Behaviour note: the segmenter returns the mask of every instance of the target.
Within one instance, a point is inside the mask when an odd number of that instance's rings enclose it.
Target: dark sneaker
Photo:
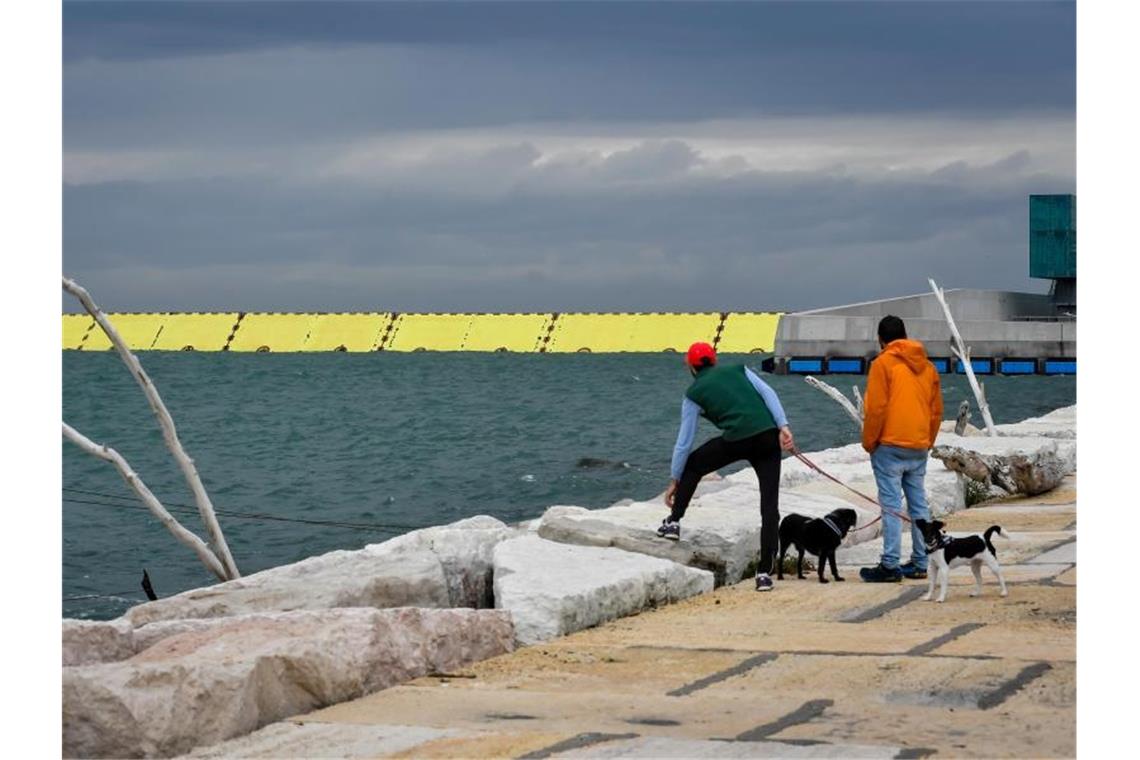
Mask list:
[[[770,575],[761,573],[763,574],[757,574],[755,579],[756,591],[764,592],[773,590],[774,583]]]
[[[662,521],[662,523],[657,530],[657,536],[675,541],[680,539],[680,527],[679,522],[672,521],[667,518]]]
[[[913,562],[909,562],[900,566],[899,569],[903,577],[911,579],[927,579],[927,571],[916,567]]]
[[[872,567],[860,569],[860,576],[863,581],[868,582],[900,582],[902,578],[902,574],[898,568],[890,569],[885,567],[881,564]]]

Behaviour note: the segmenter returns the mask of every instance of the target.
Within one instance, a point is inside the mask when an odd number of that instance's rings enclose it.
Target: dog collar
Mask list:
[[[944,548],[952,542],[952,538],[944,534],[940,534],[937,541],[932,545],[927,543],[926,548],[928,552],[933,552]]]
[[[825,516],[821,518],[823,522],[841,538],[843,537],[841,530],[827,517]]]

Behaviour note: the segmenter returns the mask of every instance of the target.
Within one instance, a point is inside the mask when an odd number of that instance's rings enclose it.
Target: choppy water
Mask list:
[[[626,497],[646,499],[664,490],[687,374],[678,355],[388,354],[310,354],[145,353],[140,359],[164,398],[218,510],[388,527],[371,528],[328,526],[222,516],[220,520],[236,560],[244,574],[336,549],[355,549],[421,526],[445,523],[476,514],[490,514],[508,522],[536,517],[554,503],[600,508]],[[63,615],[107,619],[144,599],[139,583],[145,567],[160,597],[212,582],[214,578],[140,506],[113,467],[63,442]],[[117,448],[167,506],[194,504],[144,397],[115,354],[63,352],[63,419],[93,440]],[[801,448],[810,451],[855,442],[858,430],[834,403],[796,377],[765,377],[781,396]],[[996,422],[1011,422],[1076,402],[1074,377],[991,378],[984,380]],[[948,418],[970,391],[964,377],[942,378]],[[865,377],[829,379],[846,392]],[[178,515],[187,526],[203,535],[197,516]],[[713,433],[704,422],[697,442]],[[758,367],[758,356],[735,358]]]

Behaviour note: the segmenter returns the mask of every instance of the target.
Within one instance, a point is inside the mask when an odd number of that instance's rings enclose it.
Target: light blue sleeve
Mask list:
[[[675,481],[680,479],[694,440],[698,424],[700,409],[698,405],[687,397],[682,402],[681,423],[671,462],[671,476]]]
[[[788,425],[788,420],[777,395],[774,390],[750,369],[746,367],[745,372],[747,377],[761,397],[771,413],[778,427],[782,428]]]

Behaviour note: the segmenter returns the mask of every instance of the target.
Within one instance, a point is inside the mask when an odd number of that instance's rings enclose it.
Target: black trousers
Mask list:
[[[671,519],[678,522],[684,515],[701,478],[736,461],[747,460],[756,473],[759,481],[761,521],[761,540],[758,572],[771,573],[778,548],[779,513],[778,500],[781,464],[781,453],[777,429],[772,429],[742,440],[726,441],[722,436],[711,439],[690,453],[675,493]]]

